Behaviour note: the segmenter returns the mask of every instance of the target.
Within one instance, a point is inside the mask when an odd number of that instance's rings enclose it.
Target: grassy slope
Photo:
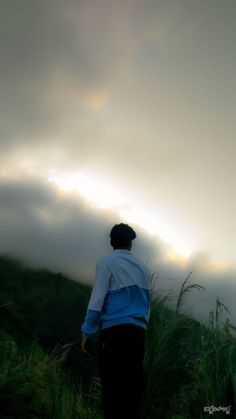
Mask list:
[[[81,340],[80,327],[83,321],[92,287],[77,283],[62,276],[46,270],[35,270],[27,267],[19,261],[5,255],[0,257],[0,394],[0,417],[8,419],[44,418],[66,419],[72,418],[100,418],[100,381],[96,379],[96,360],[83,354],[80,347]],[[97,391],[99,399],[94,401],[94,395]]]
[[[81,350],[80,345],[81,336],[80,327],[83,322],[91,290],[91,287],[70,280],[59,273],[53,273],[47,270],[35,270],[24,266],[21,262],[6,256],[0,256],[0,279],[1,295],[0,299],[1,327],[12,334],[15,339],[20,339],[22,344],[29,338],[36,337],[41,347],[47,351],[51,351],[58,344],[66,344],[71,343],[72,345],[67,358],[66,365],[77,380],[82,377],[90,381],[96,369],[96,364],[94,359],[87,360]]]
[[[0,407],[5,419],[15,419],[47,417],[53,419],[100,418],[100,382],[97,378],[97,366],[95,357],[87,358],[80,349],[80,327],[84,319],[91,288],[68,279],[59,274],[54,274],[46,270],[33,270],[13,259],[3,256],[0,259],[0,284],[1,288],[0,313],[1,325],[0,330],[1,360],[0,387]],[[143,418],[148,419],[165,418],[169,419],[201,418],[208,417],[208,413],[204,413],[204,406],[231,406],[231,417],[235,417],[234,406],[236,396],[236,342],[232,335],[233,328],[228,322],[221,331],[218,322],[222,306],[218,300],[215,313],[210,313],[208,328],[182,314],[180,309],[185,290],[188,286],[186,281],[177,302],[176,311],[169,310],[164,299],[156,298],[152,300],[150,322],[147,332],[145,362],[146,391],[143,403]],[[87,394],[90,382],[94,383],[87,398],[81,390],[81,383]],[[225,417],[225,412],[214,413],[214,417]],[[57,352],[64,362],[58,362],[54,356]],[[62,357],[64,347],[66,356]],[[15,410],[11,413],[10,406]]]

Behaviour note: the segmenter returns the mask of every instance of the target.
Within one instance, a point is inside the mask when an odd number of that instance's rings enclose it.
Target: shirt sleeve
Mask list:
[[[84,323],[82,324],[81,329],[82,335],[89,337],[98,331],[100,327],[100,319],[103,306],[106,295],[109,289],[109,282],[111,275],[111,273],[104,259],[102,258],[97,262],[96,269],[96,276],[92,291],[90,298]]]

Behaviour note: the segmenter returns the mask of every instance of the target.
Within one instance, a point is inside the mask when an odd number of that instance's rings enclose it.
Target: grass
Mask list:
[[[183,301],[188,292],[205,289],[200,284],[189,284],[190,273],[181,287],[174,310],[169,308],[167,304],[169,295],[160,298],[152,294],[149,326],[146,335],[146,348],[144,361],[145,379],[146,385],[142,408],[143,419],[201,419],[209,417],[209,413],[204,412],[204,406],[230,407],[230,417],[235,417],[236,383],[236,342],[235,337],[236,329],[227,318],[222,324],[222,315],[229,312],[226,306],[217,297],[215,310],[210,311],[208,326],[202,324],[189,317],[186,313],[182,312]],[[7,332],[0,331],[0,403],[1,419],[79,419],[102,419],[101,402],[101,380],[95,374],[89,386],[85,386],[82,380],[78,383],[62,369],[71,345],[56,346],[50,354],[44,352],[36,341],[23,349],[18,347],[14,339]],[[225,417],[225,412],[214,412],[214,418]],[[153,288],[157,278],[153,276],[152,282]]]
[[[146,378],[146,394],[143,405],[143,418],[147,419],[166,418],[171,419],[194,418],[199,419],[207,417],[208,413],[204,412],[204,406],[226,407],[230,406],[231,412],[231,417],[235,417],[236,381],[236,342],[234,336],[235,328],[227,319],[221,328],[220,323],[223,312],[230,312],[217,298],[215,311],[209,312],[209,323],[207,327],[180,312],[185,294],[190,291],[204,289],[200,284],[188,284],[191,272],[184,282],[179,293],[175,310],[169,310],[166,306],[167,296],[161,299],[153,297],[151,304],[151,314],[146,343],[146,350],[144,362]],[[225,417],[225,412],[214,412],[214,417]]]
[[[70,377],[65,374],[60,367],[64,361],[68,350],[66,347],[57,347],[49,356],[40,348],[36,342],[23,351],[18,348],[15,342],[10,336],[5,333],[1,332],[0,337],[0,403],[1,419],[37,419],[41,418],[46,419],[101,419],[101,411],[98,405],[94,406],[91,402],[92,399],[91,390],[94,398],[96,387],[96,382],[91,385],[90,392],[87,394],[83,392],[83,385],[77,386]]]

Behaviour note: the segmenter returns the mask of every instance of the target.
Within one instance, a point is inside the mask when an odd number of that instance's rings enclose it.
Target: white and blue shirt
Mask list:
[[[83,336],[89,336],[102,329],[125,323],[133,323],[146,329],[149,321],[150,313],[150,287],[151,271],[144,263],[128,250],[124,249],[114,249],[111,254],[101,257],[98,261],[96,267],[96,276],[87,310],[85,321],[82,325],[81,330]]]

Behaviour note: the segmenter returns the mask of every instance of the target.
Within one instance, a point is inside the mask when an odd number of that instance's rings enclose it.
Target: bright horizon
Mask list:
[[[124,222],[136,224],[145,229],[151,235],[158,236],[170,246],[176,254],[176,256],[187,258],[191,252],[182,241],[180,237],[173,237],[172,230],[168,229],[167,220],[163,219],[158,223],[157,219],[158,215],[155,217],[154,215],[150,216],[148,209],[140,209],[139,203],[130,202],[127,193],[123,194],[104,179],[100,179],[90,176],[85,173],[70,173],[64,172],[48,176],[49,181],[54,183],[58,186],[60,190],[70,192],[77,193],[87,199],[88,203],[98,208],[115,209]]]

